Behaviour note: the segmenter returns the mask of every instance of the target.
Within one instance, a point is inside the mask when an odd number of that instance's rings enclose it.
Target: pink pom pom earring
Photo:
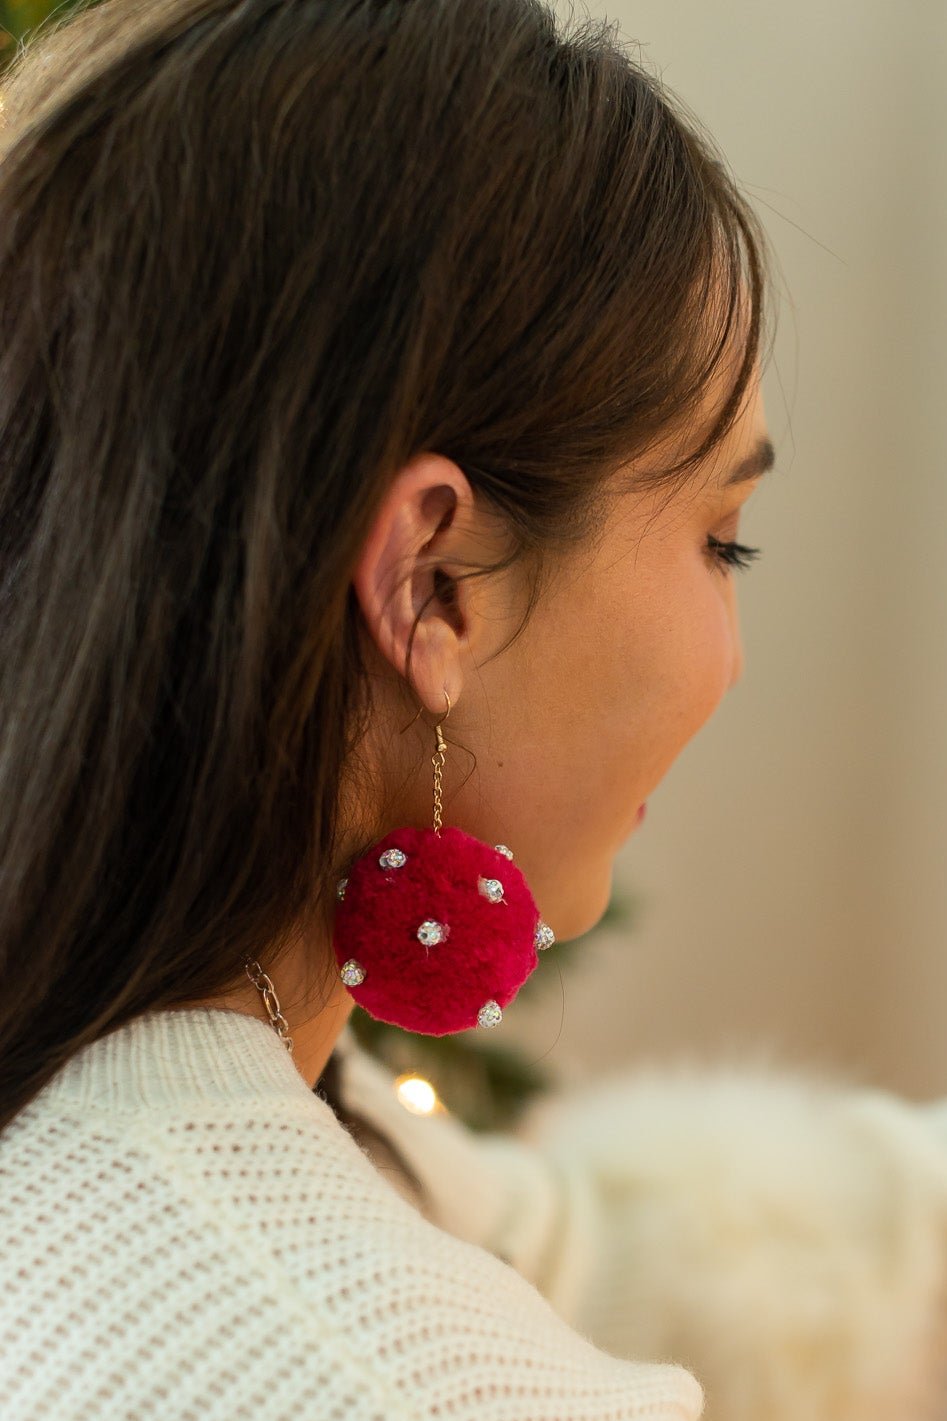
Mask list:
[[[446,746],[440,727],[450,714],[451,700],[445,689],[448,710],[435,728],[433,829],[407,827],[391,831],[354,862],[337,886],[338,905],[333,930],[333,948],[342,980],[359,1006],[374,1018],[417,1033],[439,1036],[477,1027],[492,1028],[500,1023],[503,1011],[538,964],[538,953],[556,942],[552,929],[542,920],[523,873],[512,863],[513,854],[505,844],[490,845],[455,827],[442,828],[441,785]]]

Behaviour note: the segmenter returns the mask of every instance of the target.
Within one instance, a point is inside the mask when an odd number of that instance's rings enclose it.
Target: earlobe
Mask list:
[[[419,624],[412,649],[409,681],[419,699],[428,711],[442,717],[447,709],[447,696],[454,707],[459,702],[463,687],[460,652],[460,642],[450,622],[439,613],[429,616],[425,613]]]
[[[459,698],[463,683],[460,660],[463,623],[453,598],[445,604],[439,596],[446,580],[437,554],[447,550],[438,544],[450,530],[456,508],[469,490],[465,476],[449,461],[438,455],[421,455],[401,471],[386,494],[359,557],[352,580],[365,625],[379,651],[401,677],[405,678],[428,710],[442,715],[445,705],[445,688],[454,704]],[[420,617],[412,640],[415,618]]]

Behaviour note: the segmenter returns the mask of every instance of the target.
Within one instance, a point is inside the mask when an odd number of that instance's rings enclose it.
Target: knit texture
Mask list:
[[[6,1421],[145,1421],[284,1421],[445,1421],[692,1421],[701,1414],[703,1392],[694,1377],[678,1365],[622,1361],[600,1350],[561,1320],[532,1284],[486,1250],[451,1236],[423,1217],[381,1176],[329,1108],[305,1083],[271,1026],[250,1016],[214,1007],[148,1013],[82,1049],[0,1135],[0,1415]]]

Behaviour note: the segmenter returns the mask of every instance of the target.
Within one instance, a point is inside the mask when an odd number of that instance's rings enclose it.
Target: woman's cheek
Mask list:
[[[662,718],[668,732],[666,755],[672,760],[715,712],[728,688],[733,670],[733,631],[728,597],[711,581],[698,578],[679,607],[675,619],[676,635],[665,681],[667,695]]]
[[[699,651],[695,652],[695,663],[701,667],[700,687],[695,696],[697,720],[695,731],[711,717],[727,692],[733,678],[735,649],[732,610],[729,596],[716,596],[708,608],[703,621],[703,630]]]

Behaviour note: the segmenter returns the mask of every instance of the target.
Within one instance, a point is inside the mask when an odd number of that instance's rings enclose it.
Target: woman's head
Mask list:
[[[718,456],[741,452],[761,429],[757,382],[764,275],[762,233],[705,136],[598,21],[563,35],[539,0],[143,0],[132,7],[106,0],[29,47],[6,86],[0,174],[0,846],[1,1054],[8,1116],[79,1045],[142,1010],[220,993],[240,978],[246,953],[271,962],[302,926],[315,942],[330,920],[339,865],[407,813],[430,823],[429,726],[398,734],[421,701],[439,716],[444,675],[455,704],[448,726],[468,779],[445,783],[445,821],[510,843],[560,937],[583,930],[604,907],[609,863],[641,800],[725,690],[739,657],[729,584],[707,561],[706,535],[728,536],[723,504],[696,545],[679,530]],[[391,601],[387,550],[413,578]],[[419,534],[442,566],[403,558]],[[565,875],[589,882],[569,907]],[[411,665],[400,656],[419,616]]]
[[[358,762],[374,767],[363,788],[365,838],[400,824],[431,824],[431,721],[451,709],[443,730],[448,743],[448,819],[483,840],[511,845],[543,912],[561,940],[591,928],[608,904],[614,855],[636,825],[639,807],[743,670],[733,574],[713,544],[735,542],[742,507],[773,458],[756,374],[732,429],[684,487],[639,489],[640,467],[610,478],[602,489],[595,535],[556,555],[552,576],[527,617],[528,571],[520,561],[490,578],[463,578],[463,566],[500,559],[509,541],[504,521],[480,504],[468,479],[453,461],[429,451],[417,455],[391,480],[353,575],[376,707]],[[410,724],[412,702],[404,697],[406,679],[432,716]],[[372,792],[387,784],[393,797],[379,802]]]

